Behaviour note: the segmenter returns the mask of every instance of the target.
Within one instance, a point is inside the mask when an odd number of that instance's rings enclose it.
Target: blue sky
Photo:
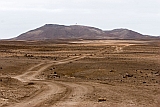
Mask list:
[[[16,37],[16,36],[29,30],[31,30],[41,26],[45,24],[55,24],[72,25],[76,24],[83,25],[92,26],[100,28],[104,30],[109,30],[119,28],[127,28],[138,32],[144,34],[153,35],[155,36],[160,35],[160,0],[67,0],[12,0],[0,0],[0,39]]]

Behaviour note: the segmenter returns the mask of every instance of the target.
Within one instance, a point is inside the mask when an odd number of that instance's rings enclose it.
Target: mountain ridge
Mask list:
[[[54,24],[45,24],[45,25],[35,29],[31,30],[20,35],[12,39],[13,40],[40,40],[57,39],[155,39],[160,37],[148,36],[150,35],[144,35],[134,31],[126,29],[122,29],[104,30],[95,27],[80,25],[70,25],[70,26]]]

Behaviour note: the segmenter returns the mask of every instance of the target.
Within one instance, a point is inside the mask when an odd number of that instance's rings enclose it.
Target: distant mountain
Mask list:
[[[22,34],[17,37],[12,39],[13,40],[40,40],[57,39],[151,39],[156,37],[151,36],[143,35],[134,31],[133,31],[126,29],[117,29],[109,31],[104,31],[98,28],[86,26],[76,25],[67,26],[63,25],[51,24],[47,24],[41,27],[27,32]]]
[[[76,39],[80,38],[91,39],[95,39],[100,37],[101,36],[105,35],[105,32],[104,32],[100,29],[92,27],[82,26],[78,25],[68,26],[52,24],[47,24],[43,26],[34,30],[32,30],[23,34],[22,34],[19,36],[13,39],[18,40],[37,40],[54,39]]]
[[[110,36],[109,35],[111,36],[109,37],[113,37],[117,39],[148,39],[155,38],[153,36],[145,35],[143,35],[134,31],[126,29],[116,29],[109,31],[105,31],[106,35]]]

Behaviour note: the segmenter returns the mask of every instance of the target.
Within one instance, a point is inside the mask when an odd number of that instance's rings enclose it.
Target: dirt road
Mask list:
[[[74,56],[76,57],[72,57],[58,61],[53,61],[45,62],[45,61],[38,64],[28,69],[24,74],[13,77],[23,82],[34,82],[40,85],[41,86],[37,86],[38,90],[39,88],[39,92],[35,93],[36,94],[19,103],[13,105],[7,106],[10,107],[32,107],[49,106],[49,104],[46,104],[45,106],[45,101],[52,100],[51,98],[55,96],[54,95],[65,92],[67,90],[68,92],[69,93],[58,98],[54,105],[51,106],[56,107],[62,106],[60,107],[72,106],[76,106],[81,105],[80,103],[82,102],[84,98],[87,93],[91,93],[93,90],[93,86],[89,85],[76,83],[58,82],[48,81],[37,79],[36,76],[49,67],[53,65],[56,65],[68,63],[72,61],[78,60],[83,58],[87,56]],[[95,52],[98,54],[102,53],[106,50],[105,49],[102,51]],[[117,48],[114,50],[117,51]],[[38,69],[38,70],[35,69],[39,68]],[[70,89],[70,93],[69,91]],[[58,101],[59,100],[61,101]]]
[[[86,98],[85,94],[86,95],[93,92],[94,89],[92,85],[86,85],[84,81],[84,83],[71,83],[63,82],[60,84],[62,84],[70,88],[71,89],[72,89],[71,93],[69,95],[65,96],[63,100],[59,101],[59,102],[52,106],[50,107],[73,107],[82,106],[82,105],[81,103],[85,101],[85,96]]]
[[[36,93],[30,97],[19,103],[12,105],[8,106],[11,107],[36,107],[36,106],[38,107],[46,100],[52,95],[54,95],[54,94],[63,92],[63,87],[60,86],[54,83],[41,81],[41,85],[41,86],[37,88],[39,88],[39,92]],[[40,82],[40,81],[36,81],[39,82]]]
[[[32,97],[30,100],[29,98],[19,103],[13,105],[7,106],[10,107],[36,107],[43,106],[43,105],[45,101],[50,99],[50,97],[58,93],[63,93],[65,90],[67,88],[71,90],[74,88],[75,88],[73,92],[72,91],[73,95],[75,93],[80,94],[74,98],[77,99],[78,102],[80,96],[85,94],[87,91],[86,87],[76,84],[71,83],[73,84],[68,83],[48,81],[42,80],[35,78],[40,73],[49,67],[53,65],[64,64],[64,63],[68,63],[72,61],[78,60],[85,57],[85,56],[76,57],[78,56],[74,57],[73,57],[58,61],[55,62],[55,61],[46,62],[40,63],[28,69],[29,70],[25,73],[24,74],[13,77],[23,82],[34,82],[41,85],[37,88],[39,88],[39,93],[32,96]],[[38,67],[40,68],[36,71],[33,70],[36,68]]]
[[[57,81],[53,81],[36,78],[40,73],[44,71],[48,68],[54,65],[57,65],[69,63],[78,60],[82,59],[88,56],[87,53],[86,55],[74,56],[62,60],[56,61],[43,61],[36,65],[28,69],[24,74],[13,77],[23,82],[32,82],[37,87],[39,91],[25,99],[21,102],[10,105],[7,107],[92,107],[90,106],[97,107],[144,107],[147,105],[138,105],[136,101],[137,96],[134,95],[142,95],[139,97],[143,97],[143,93],[138,93],[137,89],[135,92],[137,94],[130,95],[129,91],[130,92],[134,93],[134,92],[126,87],[120,86],[113,86],[106,84],[94,83],[90,81],[84,82],[71,82]],[[119,53],[123,52],[124,47],[129,46],[134,44],[125,44],[123,43],[119,45],[112,45],[115,49],[111,52],[115,53]],[[102,53],[107,51],[106,47],[103,49],[96,51],[95,50],[95,55],[97,55],[102,54]],[[106,97],[108,98],[106,102],[98,102],[98,98],[100,98],[101,97]],[[150,100],[150,98],[146,98],[146,100]],[[155,96],[150,96],[153,97]]]
[[[40,74],[43,71],[49,67],[53,65],[56,65],[68,63],[73,61],[81,59],[87,56],[83,55],[81,56],[76,56],[65,59],[58,61],[56,61],[42,62],[28,69],[24,74],[13,77],[14,78],[19,80],[23,82],[35,82],[36,80],[36,83],[41,84],[38,88],[39,88],[39,92],[32,96],[33,97],[29,99],[29,98],[19,103],[13,105],[7,106],[10,107],[34,107],[45,106],[45,101],[50,99],[50,101],[52,97],[50,96],[53,96],[59,93],[63,93],[65,90],[70,90],[70,93],[65,95],[58,99],[65,99],[65,101],[63,101],[63,104],[61,101],[59,102],[55,105],[53,106],[64,106],[79,105],[79,104],[82,100],[85,95],[86,94],[92,92],[93,88],[86,85],[73,83],[59,82],[48,81],[37,79],[36,76]],[[37,68],[38,68],[38,70],[34,70]],[[48,104],[47,106],[49,106]]]

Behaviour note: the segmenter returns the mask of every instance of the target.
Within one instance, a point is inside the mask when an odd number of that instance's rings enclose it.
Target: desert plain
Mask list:
[[[0,107],[159,107],[160,103],[160,40],[57,40],[53,41],[49,41],[0,41]]]

